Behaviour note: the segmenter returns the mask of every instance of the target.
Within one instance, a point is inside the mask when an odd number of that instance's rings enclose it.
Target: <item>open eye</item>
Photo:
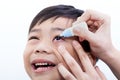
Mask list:
[[[28,40],[33,40],[34,39],[38,40],[39,38],[35,36],[31,36]]]
[[[59,41],[60,40],[64,40],[64,38],[60,36],[57,36],[53,39]]]

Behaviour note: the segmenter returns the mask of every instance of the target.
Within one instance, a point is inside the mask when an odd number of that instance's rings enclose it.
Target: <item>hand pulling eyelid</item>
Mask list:
[[[72,27],[66,29],[59,35],[62,37],[71,37],[76,35],[73,33],[73,29],[76,27],[83,27],[87,29],[88,29],[87,23],[85,22],[81,22],[77,23],[79,22],[74,22],[72,25]]]

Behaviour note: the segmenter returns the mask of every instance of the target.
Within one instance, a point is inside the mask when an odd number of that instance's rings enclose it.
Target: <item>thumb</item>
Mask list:
[[[74,27],[73,29],[73,33],[80,38],[81,38],[88,41],[88,42],[92,43],[96,41],[95,38],[95,33],[94,33],[83,27],[79,26],[78,27]]]

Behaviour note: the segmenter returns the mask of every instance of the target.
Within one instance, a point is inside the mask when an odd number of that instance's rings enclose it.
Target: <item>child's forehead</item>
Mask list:
[[[56,25],[59,25],[65,27],[71,27],[72,23],[73,23],[73,19],[66,18],[62,17],[57,18],[56,21],[55,19],[53,23]]]
[[[71,27],[72,23],[73,23],[73,19],[72,19],[61,17],[54,19],[51,18],[42,23],[41,25],[44,25],[53,27],[57,27],[66,28]]]
[[[33,28],[33,29],[36,28],[46,28],[47,27],[48,28],[53,27],[51,28],[56,28],[56,27],[65,29],[66,28],[71,27],[72,23],[73,23],[73,19],[66,18],[62,17],[61,17],[54,19],[55,18],[51,18],[45,21],[40,24],[36,24]]]

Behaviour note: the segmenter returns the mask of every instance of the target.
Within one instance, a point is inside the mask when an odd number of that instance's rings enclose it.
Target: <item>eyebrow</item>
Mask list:
[[[51,31],[64,31],[65,29],[64,28],[60,28],[56,27],[57,28],[51,28]],[[30,32],[30,33],[35,32],[40,32],[42,30],[40,29],[32,29]]]
[[[33,29],[29,32],[31,33],[32,32],[40,32],[42,30],[40,29]]]
[[[52,28],[51,31],[64,31],[65,29],[64,28],[60,28],[56,27],[57,28]]]

